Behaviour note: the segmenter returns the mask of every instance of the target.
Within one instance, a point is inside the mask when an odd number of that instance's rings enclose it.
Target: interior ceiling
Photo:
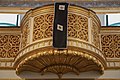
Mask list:
[[[96,8],[100,8],[109,7],[115,8],[120,7],[120,0],[0,0],[0,7],[32,7],[32,8],[40,6],[47,4],[50,4],[56,2],[61,2],[61,1],[70,3],[71,4],[75,4],[83,7],[90,8],[94,8],[92,7]]]

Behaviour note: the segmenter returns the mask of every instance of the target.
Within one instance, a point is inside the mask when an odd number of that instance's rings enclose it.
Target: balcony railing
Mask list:
[[[104,69],[106,65],[106,60],[104,55],[101,50],[100,35],[100,22],[98,18],[94,12],[88,9],[87,9],[80,7],[70,5],[68,9],[68,39],[67,44],[68,42],[67,49],[60,50],[58,49],[54,49],[52,46],[52,39],[53,33],[52,35],[53,29],[52,31],[53,26],[54,14],[54,5],[48,5],[46,6],[45,6],[33,9],[27,12],[23,19],[21,23],[22,32],[21,41],[20,51],[18,53],[17,57],[16,57],[14,66],[16,69],[16,71],[19,75],[21,72],[28,71],[40,72],[41,74],[47,72],[51,72],[56,74],[60,77],[61,74],[64,74],[69,72],[73,72],[77,74],[81,73],[79,72],[90,71],[97,71],[101,73],[103,73]]]

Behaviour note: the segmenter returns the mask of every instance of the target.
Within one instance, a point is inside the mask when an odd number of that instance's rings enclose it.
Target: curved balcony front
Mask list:
[[[88,9],[83,8],[81,7],[70,5],[69,4],[68,11],[68,34],[67,49],[60,50],[58,49],[54,49],[52,46],[53,26],[54,18],[54,5],[46,5],[48,6],[44,6],[37,8],[33,9],[27,12],[22,21],[21,24],[22,31],[21,44],[20,50],[16,58],[14,66],[16,69],[17,74],[20,74],[21,72],[28,71],[38,72],[42,74],[44,74],[46,72],[51,72],[57,74],[59,77],[64,74],[70,72],[74,72],[75,74],[79,74],[80,72],[91,71],[97,71],[101,73],[103,73],[104,70],[106,66],[105,60],[106,60],[102,52],[101,51],[100,39],[99,35],[100,31],[100,22],[98,18],[94,12]]]

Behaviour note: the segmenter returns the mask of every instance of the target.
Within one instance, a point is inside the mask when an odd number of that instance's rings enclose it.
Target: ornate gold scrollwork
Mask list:
[[[76,15],[76,14],[69,13],[68,16],[68,36],[71,37],[78,38],[82,40],[88,41],[88,20],[87,18],[80,15]],[[33,37],[33,41],[39,40],[45,38],[51,37],[52,35],[53,20],[53,15],[54,17],[53,13],[49,14],[40,15],[34,18],[34,22]]]
[[[18,50],[19,52],[20,39],[20,35],[15,34],[17,35],[11,35],[5,34],[7,35],[0,35],[0,58],[12,58],[16,57]]]
[[[87,18],[80,15],[76,15],[76,14],[69,13],[68,16],[68,36],[70,37],[77,38],[83,40],[88,41],[88,19]]]
[[[53,19],[53,14],[44,14],[46,15],[41,15],[34,18],[34,22],[33,35],[33,41],[39,40],[45,38],[51,37],[52,35]]]
[[[113,35],[115,34],[108,35],[110,34],[104,34],[106,35],[101,35],[102,49],[102,50],[104,53],[107,59],[108,58],[120,58],[120,35],[118,34]]]

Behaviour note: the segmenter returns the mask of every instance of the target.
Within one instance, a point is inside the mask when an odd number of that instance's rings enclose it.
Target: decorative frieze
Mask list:
[[[120,58],[120,34],[102,34],[101,37],[102,50],[106,57],[107,58]]]
[[[12,35],[6,34],[0,34],[0,58],[14,58],[18,55],[17,52],[19,51],[20,43],[20,35],[16,34],[10,34]]]
[[[33,33],[33,41],[39,40],[45,38],[51,37],[52,35],[53,19],[53,14],[43,14],[45,15],[40,15],[34,18],[34,22]]]
[[[85,17],[81,15],[78,15],[70,13],[68,15],[68,36],[70,37],[77,38],[83,40],[88,41],[88,18]]]
[[[76,14],[69,13],[68,16],[68,36],[71,37],[78,38],[83,40],[88,41],[88,20],[87,18],[80,15],[76,15]],[[34,22],[33,35],[33,41],[39,40],[45,38],[51,37],[52,35],[53,20],[53,16],[55,15],[52,14],[43,14],[45,15],[40,15],[34,18]]]

